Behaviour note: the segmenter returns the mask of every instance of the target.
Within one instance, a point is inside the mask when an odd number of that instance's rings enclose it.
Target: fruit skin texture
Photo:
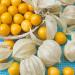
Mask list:
[[[1,4],[3,4],[7,6],[7,7],[10,6],[11,2],[11,0],[1,0]]]
[[[61,45],[65,44],[67,40],[67,39],[66,35],[62,32],[57,32],[55,36],[55,41]]]
[[[33,10],[34,12],[34,7],[33,9],[32,5],[28,4],[28,10],[32,12]]]
[[[42,40],[46,40],[47,30],[45,26],[41,27],[40,27],[38,31],[38,37]]]
[[[59,70],[55,67],[50,67],[48,70],[48,75],[60,75],[60,74]]]
[[[73,68],[67,67],[66,66],[63,70],[63,75],[74,75],[74,71]]]
[[[3,4],[0,4],[0,15],[7,11],[7,7]]]
[[[1,24],[0,27],[0,35],[5,36],[9,35],[10,31],[10,27],[6,24]]]
[[[18,24],[22,24],[21,23],[24,19],[24,17],[20,14],[16,14],[14,17],[14,23]]]
[[[11,6],[8,8],[8,12],[13,16],[18,13],[18,11],[17,7],[13,6]]]
[[[36,26],[40,24],[42,21],[42,20],[41,16],[37,14],[33,14],[31,17],[31,21],[32,25]]]
[[[20,75],[20,72],[19,74],[20,67],[18,63],[17,62],[13,62],[9,68],[8,67],[8,71],[9,75]]]
[[[32,27],[32,25],[30,21],[28,20],[24,20],[21,25],[21,27],[24,32],[28,32]]]
[[[25,14],[28,10],[28,7],[26,3],[21,3],[18,7],[18,9],[21,14]]]
[[[18,8],[18,6],[21,2],[21,0],[11,0],[11,3],[13,6],[17,6]]]
[[[10,13],[6,12],[1,15],[1,19],[2,23],[7,24],[11,24],[12,20],[12,17]]]
[[[4,43],[8,45],[9,46],[11,47],[9,48],[13,48],[14,44],[14,41],[12,40],[4,40]]]
[[[14,35],[16,35],[20,34],[21,30],[21,29],[20,25],[16,24],[12,24],[11,27],[11,33]]]
[[[26,12],[24,16],[26,20],[30,20],[32,15],[34,14],[31,12]]]

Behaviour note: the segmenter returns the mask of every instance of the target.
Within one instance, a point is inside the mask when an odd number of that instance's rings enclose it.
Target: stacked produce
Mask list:
[[[26,3],[21,1],[22,0],[8,0],[4,1],[6,0],[1,0],[0,7],[0,25],[1,23],[0,28],[0,36],[6,36],[13,35],[14,36],[21,35],[21,34],[29,32],[30,29],[33,29],[37,26],[42,22],[42,17],[39,15],[34,13],[33,8],[32,6]]]
[[[61,73],[59,69],[60,68],[54,67],[57,65],[55,64],[59,64],[63,61],[61,59],[62,55],[64,56],[63,58],[67,61],[71,63],[71,62],[75,62],[75,31],[74,33],[75,27],[75,13],[74,8],[75,10],[75,5],[73,5],[75,2],[75,0],[0,0],[0,38],[4,40],[4,41],[0,43],[0,70],[3,70],[8,69],[8,71],[9,75],[46,75],[46,69],[47,71],[47,75],[60,75]],[[65,75],[74,75],[74,69],[69,66],[65,66],[62,71],[62,74]],[[68,33],[71,37],[71,40],[68,40],[67,37]],[[62,48],[60,47],[64,45],[64,52]]]

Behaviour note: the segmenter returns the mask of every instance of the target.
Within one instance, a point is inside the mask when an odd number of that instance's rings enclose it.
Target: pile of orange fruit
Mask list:
[[[11,34],[15,36],[16,35],[18,35],[22,33],[22,32],[25,33],[27,32],[34,27],[38,25],[40,25],[40,24],[42,21],[42,17],[39,15],[34,13],[34,9],[31,5],[24,2],[20,0],[0,0],[0,36],[7,36]]]

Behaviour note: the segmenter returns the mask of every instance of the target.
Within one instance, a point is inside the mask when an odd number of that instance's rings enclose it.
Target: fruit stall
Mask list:
[[[0,75],[75,75],[75,0],[0,0]]]

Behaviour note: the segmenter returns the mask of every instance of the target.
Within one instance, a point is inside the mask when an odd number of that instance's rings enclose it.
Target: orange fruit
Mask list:
[[[31,21],[32,25],[36,26],[40,24],[42,21],[42,20],[41,16],[37,14],[33,14],[31,17]]]
[[[55,36],[55,41],[61,45],[66,43],[67,39],[66,35],[62,32],[57,32]]]
[[[14,15],[14,16],[13,20],[14,18],[14,23],[18,24],[22,24],[21,23],[24,19],[24,18],[21,14],[18,14]]]
[[[21,14],[25,14],[28,10],[28,7],[26,3],[21,3],[18,7],[18,9]]]
[[[8,8],[8,12],[13,16],[18,13],[18,11],[17,7],[13,6],[11,6]]]
[[[47,32],[47,30],[45,26],[41,27],[38,29],[38,37],[42,40],[46,40],[47,36],[46,38]]]
[[[60,73],[58,69],[59,68],[53,67],[49,67],[48,70],[48,75],[60,75]]]
[[[12,17],[10,13],[8,12],[6,12],[1,15],[1,19],[2,23],[7,24],[11,24],[12,22]]]
[[[21,0],[11,0],[11,4],[14,6],[17,6],[18,7],[21,2]]]
[[[24,19],[30,20],[33,13],[31,12],[26,12],[24,16],[26,18]]]
[[[21,25],[21,27],[24,32],[28,32],[32,27],[32,25],[30,21],[28,20],[24,20]]]
[[[65,67],[63,70],[63,75],[74,75],[74,71],[73,68],[69,67]]]
[[[6,7],[10,6],[11,2],[11,0],[1,0],[1,4],[8,6]]]
[[[14,41],[12,40],[4,40],[4,43],[11,47],[12,49],[14,45]]]
[[[6,24],[1,24],[0,27],[0,35],[5,36],[9,35],[10,31],[10,27]]]
[[[30,11],[34,11],[34,9],[32,5],[28,4],[28,10]]]
[[[8,69],[8,71],[9,75],[20,75],[20,67],[19,63],[15,62],[14,61]]]
[[[11,27],[11,32],[13,35],[17,35],[20,34],[21,30],[21,26],[17,24],[12,24]]]
[[[7,7],[3,4],[0,4],[0,15],[7,11]]]

